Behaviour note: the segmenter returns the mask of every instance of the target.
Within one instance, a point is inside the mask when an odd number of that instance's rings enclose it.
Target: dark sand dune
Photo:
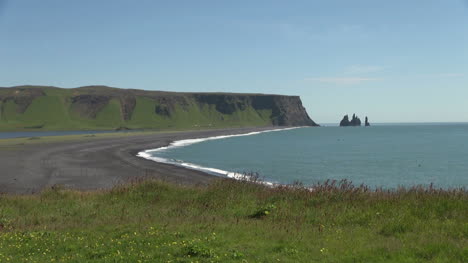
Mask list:
[[[40,144],[25,146],[14,149],[0,150],[0,193],[15,193],[20,194],[33,193],[54,185],[62,185],[68,188],[87,190],[109,188],[119,183],[126,182],[131,178],[148,176],[182,184],[206,184],[215,177],[205,173],[165,164],[156,163],[136,156],[139,151],[146,149],[151,149],[165,146],[175,140],[244,133],[263,130],[274,129],[270,127],[266,128],[246,128],[168,133],[161,133],[150,135],[138,135],[125,137],[94,139],[90,141],[81,141]]]

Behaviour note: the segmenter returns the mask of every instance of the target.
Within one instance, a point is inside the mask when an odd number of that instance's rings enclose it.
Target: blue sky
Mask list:
[[[319,123],[338,122],[344,114],[355,112],[363,118],[366,114],[373,122],[421,122],[444,121],[457,122],[468,121],[468,2],[463,0],[392,0],[330,0],[325,1],[302,0],[280,1],[244,0],[228,1],[216,0],[126,1],[122,0],[104,1],[86,0],[74,1],[52,0],[0,0],[0,87],[27,84],[51,85],[69,88],[94,84],[100,84],[124,88],[177,91],[230,92],[251,92],[299,95],[312,118]]]

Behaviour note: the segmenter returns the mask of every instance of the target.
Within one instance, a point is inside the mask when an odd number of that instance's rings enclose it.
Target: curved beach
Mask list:
[[[173,132],[148,134],[137,134],[129,136],[106,138],[93,138],[83,141],[69,141],[49,143],[43,143],[5,148],[0,148],[0,192],[21,194],[34,193],[54,185],[61,185],[68,188],[84,190],[90,190],[111,188],[117,184],[139,177],[150,177],[180,184],[207,184],[216,176],[202,172],[173,165],[151,161],[136,156],[138,152],[148,149],[154,149],[167,146],[172,142],[179,140],[248,133],[283,128],[281,127],[262,127],[260,128],[242,128],[196,131]]]

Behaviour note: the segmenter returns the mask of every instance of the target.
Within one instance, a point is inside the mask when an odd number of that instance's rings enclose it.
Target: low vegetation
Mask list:
[[[0,199],[0,262],[468,262],[468,195],[466,189],[448,190],[439,190],[431,188],[398,189],[393,191],[371,190],[363,186],[356,187],[345,181],[339,183],[331,182],[314,186],[313,190],[298,186],[270,188],[266,186],[241,181],[221,180],[205,187],[181,186],[150,180],[119,186],[111,190],[92,192],[80,192],[54,187],[36,195],[21,196],[3,195]]]
[[[62,89],[53,87],[33,86],[20,86],[9,88],[0,88],[0,131],[31,131],[86,130],[142,129],[177,130],[280,125],[287,125],[299,126],[316,124],[307,116],[299,98],[283,96],[248,94],[196,93],[173,93],[157,91],[125,90],[101,86],[94,86],[71,89]]]

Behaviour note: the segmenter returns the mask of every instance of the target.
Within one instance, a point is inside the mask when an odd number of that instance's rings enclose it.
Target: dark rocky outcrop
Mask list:
[[[168,105],[165,104],[155,105],[155,113],[162,116],[166,117],[170,117],[171,115],[172,110],[170,109]]]
[[[350,126],[349,116],[347,115],[346,114],[340,122],[340,125],[341,127]]]
[[[354,114],[353,115],[351,120],[349,120],[349,115],[345,115],[341,121],[340,124],[341,127],[354,126],[361,126],[361,121],[359,117]]]
[[[361,121],[359,117],[358,117],[354,114],[353,113],[353,117],[351,121],[351,126],[361,126]]]
[[[29,86],[22,86],[10,91],[9,92],[2,96],[0,96],[0,98],[3,102],[7,102],[11,100],[17,105],[16,109],[17,113],[24,113],[29,106],[33,101],[35,98],[40,97],[45,95],[43,91],[39,89],[31,89],[27,87]]]
[[[231,114],[237,111],[243,111],[249,107],[251,107],[255,110],[271,110],[272,112],[271,120],[273,125],[282,126],[320,126],[309,117],[298,96],[265,95],[261,94],[196,94],[195,97],[200,104],[207,104],[215,106],[216,110],[224,114]]]
[[[176,110],[176,108],[179,108],[184,111],[188,111],[189,109],[189,103],[186,98],[187,97],[181,96],[158,96],[154,97],[150,97],[158,103],[155,107],[155,113],[164,117],[171,117]]]
[[[308,115],[304,107],[303,106],[299,96],[272,96],[268,98],[270,99],[272,104],[271,107],[273,111],[272,116],[272,121],[274,125],[285,126],[319,126]]]
[[[365,125],[366,127],[370,126],[370,124],[368,120],[368,118],[366,115],[365,120]]]
[[[87,118],[96,118],[97,114],[108,104],[111,98],[110,96],[94,95],[87,94],[85,95],[81,95],[75,96],[71,98],[71,106],[73,111],[78,113],[81,116]]]
[[[237,96],[237,97],[230,95],[222,94],[218,95],[208,94],[196,94],[194,96],[199,104],[201,105],[205,104],[214,105],[217,111],[226,114],[231,114],[238,110],[244,110],[249,103],[250,103],[249,99],[245,96]]]

